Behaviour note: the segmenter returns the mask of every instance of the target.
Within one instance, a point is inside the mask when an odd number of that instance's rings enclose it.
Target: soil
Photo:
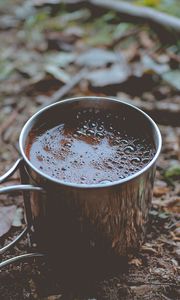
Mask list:
[[[110,82],[107,82],[106,73],[102,76],[105,82],[94,81],[89,77],[83,79],[74,87],[66,91],[64,98],[75,96],[104,95],[111,95],[128,102],[134,103],[152,116],[158,124],[163,138],[163,148],[157,163],[156,177],[153,194],[152,206],[149,213],[149,220],[146,241],[138,252],[128,257],[127,262],[121,260],[116,263],[116,267],[112,268],[109,273],[97,275],[96,266],[93,273],[80,276],[78,268],[71,273],[68,269],[63,275],[60,269],[57,274],[51,267],[47,260],[42,258],[30,259],[24,262],[14,264],[0,270],[0,300],[24,300],[28,299],[49,300],[61,299],[68,300],[132,300],[136,299],[149,300],[180,300],[179,269],[180,241],[179,220],[180,184],[179,180],[180,138],[180,122],[177,116],[180,100],[180,91],[171,84],[162,80],[158,67],[163,63],[171,67],[171,72],[179,67],[179,57],[176,51],[172,50],[176,45],[162,45],[159,39],[148,26],[136,27],[135,41],[130,32],[124,37],[111,41],[108,33],[117,22],[112,21],[111,15],[95,20],[91,17],[86,29],[91,33],[90,40],[82,30],[80,22],[84,22],[85,13],[78,9],[79,14],[73,22],[68,19],[74,17],[68,10],[63,12],[66,17],[61,19],[61,27],[65,21],[66,27],[59,30],[50,22],[55,22],[54,16],[59,6],[54,5],[46,6],[41,5],[38,9],[27,1],[26,7],[21,0],[1,7],[3,15],[9,18],[9,22],[2,21],[0,25],[1,29],[0,42],[3,46],[3,60],[6,66],[3,70],[7,75],[2,79],[3,83],[0,88],[0,108],[1,112],[0,121],[1,146],[0,153],[0,173],[4,174],[19,156],[18,141],[19,134],[26,120],[43,105],[50,103],[59,88],[67,84],[67,75],[73,76],[78,72],[80,64],[87,67],[92,76],[113,62],[106,62],[107,57],[102,58],[106,61],[97,71],[93,69],[93,59],[84,60],[81,55],[81,62],[76,59],[67,65],[64,72],[52,75],[52,68],[46,73],[41,74],[37,69],[42,54],[46,54],[53,50],[55,55],[61,51],[81,52],[91,47],[115,50],[126,57],[126,64],[123,68],[125,76],[122,83],[113,82],[113,74]],[[11,250],[2,255],[2,260],[28,252],[28,240],[24,238]],[[11,194],[0,196],[0,207],[8,206],[14,204],[18,207],[23,207],[23,201],[22,196]],[[0,246],[3,246],[16,237],[25,226],[25,220],[20,227],[12,226],[10,230],[0,238]],[[141,59],[148,54],[160,65],[151,65],[147,72],[142,71]],[[38,19],[41,14],[41,28],[48,12],[48,6],[51,12],[47,19],[52,28],[39,30]],[[99,28],[98,22],[102,23],[102,28],[108,28],[105,35],[107,39],[103,39],[103,31],[96,37],[94,28]],[[17,171],[5,185],[17,184],[19,180],[19,175]],[[28,32],[31,36],[31,42],[23,40]],[[28,71],[26,65],[28,60],[26,54],[31,57]],[[132,75],[129,68],[136,69],[136,75]],[[37,38],[35,32],[40,34],[41,44]],[[7,73],[16,63],[13,73]],[[37,59],[36,68],[32,62]],[[110,24],[105,24],[106,20],[110,20]],[[26,20],[22,16],[22,12],[26,16]],[[8,54],[11,59],[7,61]],[[110,260],[107,264],[111,265]]]

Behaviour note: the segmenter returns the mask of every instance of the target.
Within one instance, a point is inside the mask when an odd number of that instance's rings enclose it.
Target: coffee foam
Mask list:
[[[147,165],[152,159],[155,153],[155,147],[145,134],[141,138],[136,132],[134,133],[130,130],[126,130],[126,126],[123,121],[122,116],[109,113],[102,116],[98,111],[86,110],[75,112],[70,126],[65,123],[57,125],[51,128],[37,129],[33,130],[26,149],[26,154],[33,165],[43,172],[54,178],[68,182],[86,184],[104,184],[122,179],[131,175],[137,172]]]

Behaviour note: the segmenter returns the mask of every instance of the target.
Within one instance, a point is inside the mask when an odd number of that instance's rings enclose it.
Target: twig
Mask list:
[[[87,69],[85,68],[84,68],[72,78],[72,80],[55,92],[52,97],[50,97],[49,101],[39,107],[38,106],[38,110],[46,106],[47,105],[54,103],[58,101],[67,94],[85,77],[87,73]],[[20,112],[21,112],[23,108],[20,108],[16,110],[5,120],[5,122],[1,125],[0,130],[0,136],[2,136],[4,132],[7,128],[11,126],[11,125],[15,120]]]
[[[130,17],[135,20],[139,19],[139,20],[152,22],[156,24],[160,25],[166,28],[169,27],[176,31],[178,33],[180,33],[180,19],[176,17],[168,15],[168,14],[161,12],[159,12],[151,8],[147,7],[139,6],[128,3],[124,1],[120,1],[110,0],[112,1],[106,0],[88,0],[89,4],[95,5],[99,7],[114,10],[120,13],[121,15]]]
[[[63,86],[51,96],[49,100],[44,104],[39,107],[38,106],[38,110],[46,106],[54,103],[60,100],[67,94],[86,76],[87,72],[88,72],[86,68],[84,68],[72,78],[68,83]]]

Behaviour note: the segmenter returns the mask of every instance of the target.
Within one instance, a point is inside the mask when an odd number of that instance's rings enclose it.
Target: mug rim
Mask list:
[[[80,96],[58,101],[58,102],[48,105],[38,111],[29,118],[23,127],[20,134],[19,141],[19,145],[21,154],[28,166],[41,176],[51,182],[61,185],[69,187],[80,188],[82,189],[87,188],[105,188],[113,186],[117,186],[117,185],[126,183],[138,177],[143,174],[153,166],[157,159],[160,153],[162,146],[162,139],[160,131],[158,127],[151,117],[143,111],[135,106],[124,101],[120,100],[117,98],[108,97],[92,96]],[[149,120],[156,132],[158,142],[158,146],[155,154],[153,158],[147,165],[137,172],[122,179],[103,184],[102,183],[94,184],[75,183],[61,180],[52,177],[45,173],[44,173],[34,166],[27,157],[24,150],[23,143],[23,139],[27,129],[32,122],[41,114],[47,110],[51,108],[62,104],[68,102],[73,102],[79,100],[84,100],[82,99],[89,100],[105,100],[115,102],[129,107],[137,111]]]

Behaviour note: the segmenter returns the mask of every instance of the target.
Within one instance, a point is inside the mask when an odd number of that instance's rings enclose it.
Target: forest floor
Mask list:
[[[149,214],[148,230],[145,243],[137,254],[128,258],[128,268],[122,272],[119,265],[119,272],[97,280],[92,285],[89,281],[87,285],[73,287],[68,281],[64,286],[59,276],[53,276],[53,272],[42,259],[30,260],[26,262],[12,265],[0,271],[0,300],[38,299],[51,300],[59,299],[70,300],[129,300],[133,299],[164,300],[180,300],[179,271],[180,243],[180,136],[180,56],[179,50],[180,40],[174,35],[153,29],[147,24],[135,24],[122,20],[115,11],[93,10],[88,6],[76,4],[70,5],[58,4],[62,1],[24,1],[20,0],[12,1],[0,1],[0,43],[1,47],[0,58],[0,138],[1,142],[0,153],[0,174],[4,174],[19,156],[18,137],[25,122],[43,105],[47,105],[53,101],[75,96],[112,96],[135,105],[147,112],[157,123],[161,131],[163,139],[162,151],[157,163],[156,177],[153,194],[152,207]],[[21,217],[23,206],[21,197],[0,195],[0,228],[6,228],[0,231],[0,246],[5,245],[17,235],[25,225]],[[2,260],[26,252],[27,242],[25,238],[14,249],[1,256]],[[18,184],[20,175],[16,173],[7,184]],[[10,224],[5,224],[8,216],[11,220]]]

